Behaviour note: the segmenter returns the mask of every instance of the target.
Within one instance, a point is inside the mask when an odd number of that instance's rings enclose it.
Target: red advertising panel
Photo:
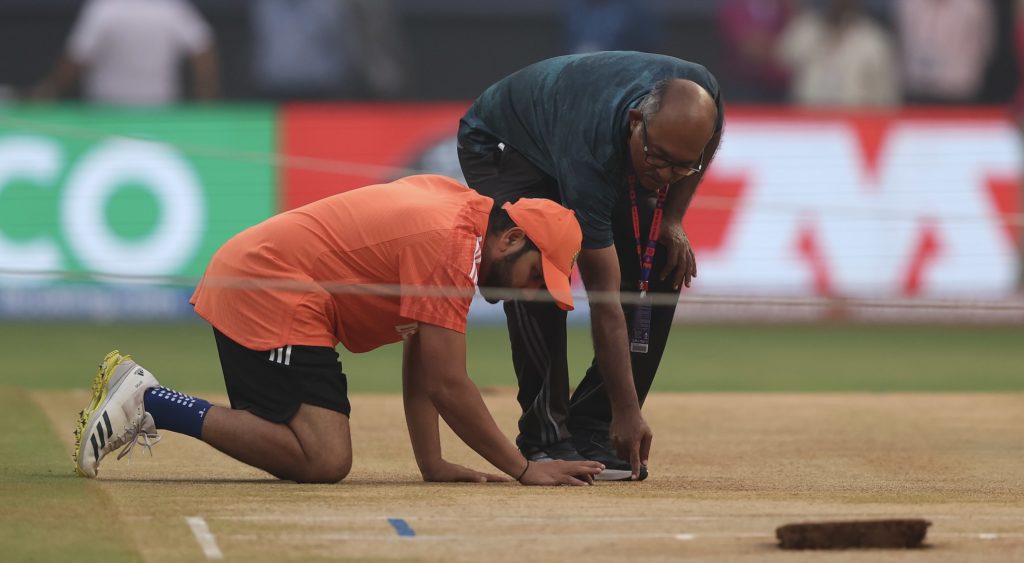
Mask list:
[[[281,161],[280,174],[282,209],[290,209],[335,193],[388,180],[419,171],[415,166],[431,148],[455,139],[459,119],[468,107],[468,103],[442,104],[293,104],[282,107],[279,128]],[[455,158],[454,145],[451,141],[451,159]]]

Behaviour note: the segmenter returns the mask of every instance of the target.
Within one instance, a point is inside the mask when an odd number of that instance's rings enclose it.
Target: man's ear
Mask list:
[[[628,111],[628,115],[630,120],[630,126],[634,127],[643,120],[643,114],[639,109],[633,108]]]
[[[525,243],[526,238],[525,231],[519,227],[511,227],[502,234],[500,249],[504,255],[518,251]]]

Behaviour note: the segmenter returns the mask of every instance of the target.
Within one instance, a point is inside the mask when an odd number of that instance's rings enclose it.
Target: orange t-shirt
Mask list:
[[[233,340],[252,350],[267,350],[287,345],[334,346],[340,341],[351,352],[364,352],[402,339],[422,322],[463,332],[476,283],[482,243],[493,201],[444,176],[421,175],[341,193],[273,217],[234,236],[217,251],[191,299],[197,313]]]

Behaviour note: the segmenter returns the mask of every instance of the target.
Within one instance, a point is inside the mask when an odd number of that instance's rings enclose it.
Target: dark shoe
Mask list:
[[[542,462],[559,460],[564,461],[586,461],[587,459],[579,454],[574,447],[570,439],[566,439],[543,447],[527,447],[521,448],[521,451],[528,460],[534,462]]]
[[[597,461],[605,465],[605,470],[594,477],[595,481],[632,481],[632,470],[629,462],[618,458],[607,434],[603,432],[581,431],[573,434],[573,444],[579,455],[588,460]],[[641,465],[638,481],[645,480],[648,476],[647,466]]]

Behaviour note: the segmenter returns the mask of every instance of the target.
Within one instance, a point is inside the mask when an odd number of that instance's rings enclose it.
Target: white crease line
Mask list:
[[[573,521],[615,522],[642,521],[690,521],[752,519],[821,520],[877,519],[896,518],[890,514],[733,514],[729,515],[635,516],[612,517],[592,516],[572,516]],[[300,523],[378,520],[388,516],[332,515],[311,516],[305,515],[247,515],[245,516],[214,516],[209,519],[214,520],[290,522]],[[923,515],[903,516],[931,520],[957,520],[980,519],[1024,521],[1024,515],[981,515],[977,514],[955,515]],[[535,522],[563,521],[565,517],[559,516],[546,517],[540,516],[498,516],[483,518],[486,521]],[[474,516],[404,516],[407,521],[447,521],[482,520]]]
[[[940,532],[933,534],[929,534],[929,536],[935,535],[933,536],[946,537],[950,536],[957,537],[961,537],[984,540],[1013,539],[1017,539],[1024,538],[1024,533],[1017,533],[1013,532],[1005,533],[1002,532],[998,533],[991,532],[975,533],[960,533],[950,532],[946,533]]]
[[[289,533],[265,534],[242,534],[228,534],[232,539],[244,540],[273,538],[278,540],[305,541],[315,540],[335,541],[370,540],[376,541],[411,540],[452,541],[506,541],[584,539],[589,540],[616,539],[673,539],[681,541],[688,541],[698,539],[763,539],[774,538],[772,534],[758,533],[705,533],[701,534],[643,533],[560,533],[538,534],[514,534],[494,536],[455,534],[418,534],[413,538],[404,538],[390,534],[330,533]]]
[[[673,539],[676,534],[520,534],[497,536],[490,536],[455,534],[418,534],[414,537],[403,537],[392,534],[327,533],[321,534],[227,534],[234,540],[260,540],[265,541],[269,539],[299,543],[306,543],[312,541],[376,541],[405,543],[422,541],[443,542],[490,542],[505,541],[519,543],[525,541],[579,539],[592,540],[633,538],[649,540],[656,539]]]
[[[231,538],[239,540],[260,540],[265,541],[272,538],[278,541],[304,542],[315,541],[432,541],[439,542],[452,541],[465,542],[532,541],[578,539],[592,540],[653,539],[673,539],[679,541],[714,540],[775,540],[775,535],[767,533],[710,533],[613,533],[567,533],[502,535],[498,536],[455,534],[417,534],[414,538],[402,537],[391,534],[325,533],[227,534]],[[1024,533],[958,533],[950,532],[928,534],[928,538],[948,538],[952,537],[990,541],[1004,539],[1024,538]]]
[[[696,539],[696,535],[687,533],[679,533],[681,534],[676,534],[675,539],[682,541],[691,541]]]
[[[202,550],[207,559],[223,559],[223,554],[218,546],[214,535],[211,533],[207,524],[203,517],[195,516],[185,518]]]
[[[677,541],[693,541],[699,539],[773,539],[776,537],[772,534],[762,533],[702,533],[698,534],[692,533],[681,533],[673,535]]]
[[[980,533],[976,534],[970,534],[980,540],[994,540],[999,539],[1000,535],[996,533]]]

